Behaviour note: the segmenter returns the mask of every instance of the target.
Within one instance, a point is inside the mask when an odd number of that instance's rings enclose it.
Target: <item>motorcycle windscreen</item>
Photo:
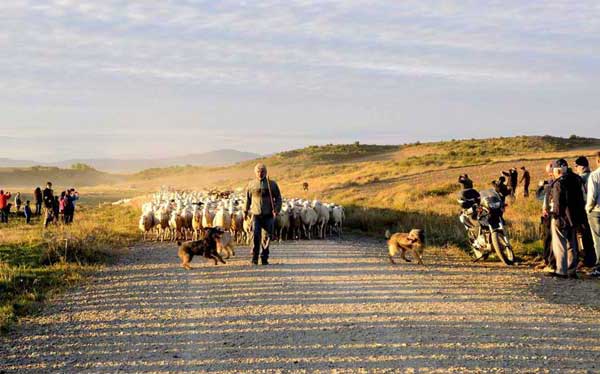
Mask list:
[[[481,198],[481,202],[483,206],[489,209],[502,209],[502,200],[499,194],[493,189],[487,189],[489,190],[484,190],[480,192]]]

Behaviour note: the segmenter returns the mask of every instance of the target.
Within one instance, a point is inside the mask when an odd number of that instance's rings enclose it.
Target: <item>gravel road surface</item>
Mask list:
[[[247,248],[239,248],[237,257],[224,265],[215,266],[196,258],[192,272],[180,268],[174,244],[144,244],[135,248],[116,265],[105,267],[84,284],[55,298],[40,315],[24,319],[9,335],[0,337],[0,373],[397,373],[504,373],[535,372],[600,373],[600,313],[597,308],[577,305],[583,297],[574,297],[573,291],[583,288],[586,294],[600,298],[597,281],[546,279],[526,268],[508,268],[495,264],[472,264],[451,250],[431,249],[425,256],[425,267],[410,263],[390,265],[383,256],[383,244],[372,241],[332,241],[291,242],[272,248],[272,265],[251,267]]]

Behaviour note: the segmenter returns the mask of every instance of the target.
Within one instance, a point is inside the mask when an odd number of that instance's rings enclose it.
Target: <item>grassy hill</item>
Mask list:
[[[77,168],[63,169],[57,167],[35,166],[24,168],[0,168],[0,185],[3,188],[20,187],[31,187],[31,190],[37,186],[43,187],[47,181],[52,181],[55,186],[74,186],[78,187],[83,186],[112,185],[126,180],[125,177],[98,171],[92,168],[81,166]]]
[[[407,230],[413,227],[422,227],[427,230],[430,242],[436,245],[447,244],[464,244],[464,233],[457,220],[459,209],[454,198],[460,187],[456,182],[459,173],[469,173],[479,188],[489,188],[492,181],[508,168],[526,166],[531,172],[534,184],[544,178],[544,167],[549,160],[564,156],[571,161],[580,154],[589,155],[600,146],[600,139],[572,137],[568,139],[548,136],[460,140],[392,146],[366,145],[358,144],[315,146],[276,154],[260,160],[268,165],[271,177],[278,181],[285,195],[312,199],[317,198],[347,205],[349,212],[349,226],[365,232],[379,234],[387,228]],[[225,168],[204,168],[188,167],[147,170],[130,177],[129,183],[148,190],[164,185],[186,188],[223,188],[232,189],[243,187],[252,176],[253,161]],[[540,246],[538,228],[539,203],[533,199],[518,199],[507,212],[516,246],[521,253],[536,252]],[[302,182],[309,182],[309,192],[303,191]]]
[[[306,180],[320,191],[354,187],[366,184],[399,181],[410,175],[449,169],[493,164],[500,162],[550,159],[559,155],[569,155],[569,152],[591,153],[592,149],[600,147],[600,139],[582,138],[576,137],[567,139],[547,136],[521,137],[451,141],[390,146],[357,144],[314,146],[280,153],[259,160],[269,166],[271,176],[285,183],[301,183]],[[171,185],[189,188],[212,187],[232,188],[252,177],[252,167],[258,160],[254,160],[223,168],[187,167],[176,167],[157,169],[151,169],[132,175],[128,179],[128,183],[135,184],[142,188],[152,188],[162,185]]]

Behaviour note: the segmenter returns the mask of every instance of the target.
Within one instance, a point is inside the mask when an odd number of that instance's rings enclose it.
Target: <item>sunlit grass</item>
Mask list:
[[[81,278],[83,272],[91,266],[114,258],[120,249],[137,239],[136,221],[137,213],[132,207],[122,207],[106,206],[99,208],[87,208],[83,206],[77,209],[74,223],[67,226],[60,224],[44,229],[40,219],[36,218],[32,225],[26,225],[22,217],[12,217],[10,225],[3,225],[0,231],[0,283],[0,329],[5,329],[18,316],[32,312],[40,302],[46,298],[48,293],[67,285]]]

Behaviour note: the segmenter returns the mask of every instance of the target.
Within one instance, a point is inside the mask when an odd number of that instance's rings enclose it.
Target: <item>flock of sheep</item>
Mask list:
[[[152,195],[150,200],[142,205],[142,215],[138,225],[143,234],[144,240],[197,240],[203,228],[219,227],[230,233],[233,242],[249,244],[252,240],[252,217],[243,217],[245,197],[242,192],[217,192],[171,191],[162,190]],[[288,239],[310,239],[317,237],[322,239],[333,234],[341,236],[345,217],[344,208],[338,205],[300,199],[283,199],[282,209],[275,222],[275,237],[280,241]]]

